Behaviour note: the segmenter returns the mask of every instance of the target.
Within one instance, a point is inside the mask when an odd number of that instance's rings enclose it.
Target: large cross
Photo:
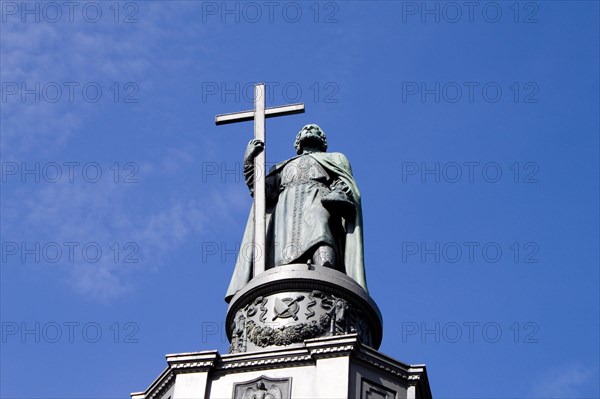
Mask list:
[[[254,110],[245,111],[218,115],[215,118],[216,125],[220,125],[254,120],[254,139],[259,139],[265,143],[265,148],[254,160],[254,173],[261,173],[261,176],[255,175],[254,182],[254,267],[253,275],[256,276],[265,271],[266,245],[265,247],[266,235],[266,194],[265,190],[266,168],[266,139],[265,118],[295,114],[304,112],[304,103],[299,103],[282,106],[266,108],[265,103],[265,87],[264,83],[259,83],[255,85],[254,99]],[[256,256],[257,250],[261,251],[261,256]]]

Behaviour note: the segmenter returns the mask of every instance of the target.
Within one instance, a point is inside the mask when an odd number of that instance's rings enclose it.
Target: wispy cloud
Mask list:
[[[136,185],[118,185],[111,181],[101,181],[95,184],[62,182],[18,191],[14,200],[9,205],[2,226],[4,241],[27,242],[30,248],[36,241],[43,246],[49,243],[56,243],[63,249],[63,254],[55,265],[58,272],[63,274],[63,280],[78,293],[89,298],[105,301],[111,300],[136,288],[133,282],[136,274],[158,269],[165,264],[171,254],[191,239],[199,240],[210,232],[210,227],[231,220],[233,212],[238,212],[243,205],[242,191],[237,188],[230,190],[226,194],[209,192],[200,199],[171,199],[165,204],[159,205],[143,200],[144,192]],[[75,243],[74,258],[69,259],[66,243]],[[152,209],[139,210],[139,200]],[[97,248],[101,249],[101,255],[97,255]],[[88,245],[87,258],[84,248]]]
[[[132,8],[122,9],[116,24],[112,8],[116,3],[96,2],[102,9],[103,17],[97,24],[81,19],[81,7],[72,23],[65,8],[61,21],[54,23],[42,20],[37,23],[31,15],[24,24],[20,15],[8,15],[1,23],[0,49],[2,64],[0,77],[4,88],[19,89],[16,94],[3,93],[0,119],[2,162],[28,160],[59,159],[66,151],[77,155],[80,148],[72,148],[73,138],[85,136],[92,127],[91,122],[107,108],[104,104],[114,102],[109,87],[116,82],[122,88],[125,83],[134,82],[145,92],[151,91],[166,70],[175,65],[192,66],[199,53],[207,50],[201,40],[202,24],[182,24],[181,21],[193,14],[190,9],[200,7],[196,2],[142,2],[118,3],[119,8],[133,3]],[[214,204],[209,191],[203,198],[190,199],[186,194],[175,192],[160,201],[148,201],[148,193],[154,191],[140,184],[123,185],[105,179],[93,184],[86,181],[3,185],[2,222],[3,241],[99,243],[103,248],[102,256],[91,263],[77,256],[74,261],[56,262],[57,270],[65,271],[60,276],[77,292],[91,298],[109,300],[136,288],[130,276],[140,271],[159,267],[167,256],[195,235],[202,234],[209,223],[227,215],[227,209],[207,211]],[[161,178],[172,176],[193,165],[195,147],[170,147],[150,162],[139,160],[140,170]],[[97,103],[85,101],[82,97],[82,86],[89,82],[99,84],[104,91],[102,100]],[[49,84],[49,96],[56,97],[53,87],[59,86],[62,91],[59,101],[53,102],[44,97],[44,86]],[[38,92],[43,97],[38,100],[35,94],[21,95],[22,87],[36,90],[36,84],[40,85]],[[122,258],[133,253],[140,262],[123,265]],[[119,245],[118,262],[110,246],[115,243]],[[236,196],[221,198],[224,204],[235,201]],[[128,15],[138,22],[122,23]],[[75,84],[72,101],[69,84]],[[168,101],[163,96],[158,96],[161,104]],[[159,106],[150,105],[150,109],[162,111]],[[135,243],[137,248],[127,247],[128,243]],[[110,158],[110,154],[102,154],[100,158]]]
[[[60,150],[77,131],[85,128],[89,117],[103,111],[102,103],[86,102],[82,94],[82,87],[89,82],[97,83],[103,88],[103,100],[114,95],[109,89],[115,82],[122,85],[133,81],[147,92],[151,90],[163,66],[175,63],[193,63],[193,51],[203,51],[199,41],[189,43],[181,38],[199,37],[200,24],[191,24],[174,31],[171,23],[187,13],[189,5],[184,4],[172,5],[167,2],[135,2],[138,9],[134,15],[135,23],[122,23],[125,13],[119,17],[121,22],[115,23],[112,12],[107,8],[113,4],[101,2],[103,16],[97,24],[85,21],[79,13],[73,22],[69,22],[66,9],[63,16],[56,24],[42,20],[37,23],[31,15],[23,23],[19,14],[5,16],[1,26],[0,47],[2,63],[1,77],[3,89],[1,137],[2,155],[4,159],[18,159],[25,154],[31,155],[31,151],[45,155]],[[33,93],[22,97],[21,84],[28,90],[36,91],[42,95],[39,102]],[[188,51],[179,52],[172,46],[184,46]],[[62,94],[56,94],[54,83],[62,90]],[[46,100],[60,98],[55,102]],[[173,51],[165,52],[165,47]],[[71,89],[75,95],[71,98]],[[36,90],[36,83],[41,87]]]
[[[563,367],[550,370],[545,373],[538,381],[534,383],[532,397],[547,399],[568,399],[587,396],[582,392],[585,386],[597,378],[598,371],[578,364],[571,364]]]

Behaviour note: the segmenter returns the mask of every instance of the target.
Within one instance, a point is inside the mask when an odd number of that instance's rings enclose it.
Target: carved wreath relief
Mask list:
[[[306,293],[285,293],[270,295],[266,297],[259,297],[241,309],[235,315],[231,326],[232,338],[229,353],[246,352],[249,345],[258,347],[281,346],[302,342],[306,339],[346,334],[351,333],[357,333],[364,344],[371,345],[371,338],[368,325],[362,312],[346,300],[320,291],[313,291]]]

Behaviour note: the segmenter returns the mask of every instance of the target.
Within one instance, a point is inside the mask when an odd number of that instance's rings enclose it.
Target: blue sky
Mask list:
[[[120,398],[147,387],[165,366],[164,354],[215,349],[226,352],[228,346],[222,330],[226,307],[223,300],[251,202],[241,176],[242,155],[253,131],[251,123],[214,127],[214,114],[250,109],[253,82],[264,81],[270,89],[269,105],[305,102],[306,114],[268,120],[268,163],[292,156],[294,135],[306,123],[318,123],[328,135],[329,149],[348,155],[363,198],[368,286],[384,317],[383,352],[406,363],[426,363],[435,398],[599,398],[599,139],[599,5],[594,1],[502,2],[281,2],[271,6],[261,2],[233,3],[184,1],[82,2],[75,8],[59,3],[2,1],[0,33],[2,220],[0,396],[4,398]]]

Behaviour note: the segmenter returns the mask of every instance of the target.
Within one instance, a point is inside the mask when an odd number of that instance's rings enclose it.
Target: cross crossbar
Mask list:
[[[221,125],[254,120],[255,110],[248,110],[239,112],[220,114],[215,117],[215,125]],[[297,103],[295,104],[266,108],[265,111],[265,118],[289,115],[303,113],[304,111],[304,103]]]

